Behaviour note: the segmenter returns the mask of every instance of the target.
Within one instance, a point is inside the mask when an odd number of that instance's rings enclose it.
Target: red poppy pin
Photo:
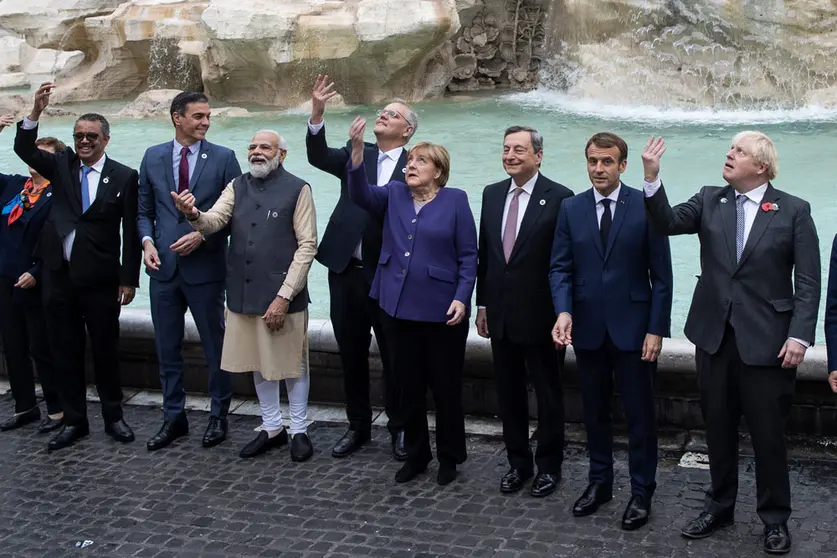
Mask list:
[[[773,211],[777,211],[780,209],[779,208],[778,204],[771,202],[765,202],[761,205],[761,209],[765,212]]]

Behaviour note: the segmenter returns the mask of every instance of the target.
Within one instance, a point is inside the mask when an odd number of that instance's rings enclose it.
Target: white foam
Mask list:
[[[698,108],[694,109],[645,105],[634,106],[607,104],[591,99],[578,98],[567,94],[545,89],[540,89],[533,91],[502,96],[501,100],[508,103],[563,113],[596,118],[647,123],[690,124],[773,124],[797,122],[814,122],[837,121],[837,107],[829,108],[813,105],[790,109],[765,109],[715,110],[707,108]]]

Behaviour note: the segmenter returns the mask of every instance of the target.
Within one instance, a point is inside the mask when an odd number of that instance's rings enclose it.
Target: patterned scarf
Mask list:
[[[25,183],[24,187],[20,194],[11,199],[2,210],[2,215],[9,214],[8,225],[14,223],[27,210],[31,209],[37,202],[42,194],[50,184],[49,181],[45,181],[41,186],[35,187],[30,177]]]

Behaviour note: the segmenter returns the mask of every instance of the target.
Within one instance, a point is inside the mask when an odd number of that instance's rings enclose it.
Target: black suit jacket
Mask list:
[[[327,144],[324,126],[317,135],[307,134],[306,143],[308,160],[311,165],[341,179],[341,187],[340,198],[332,213],[318,248],[316,259],[331,271],[341,273],[346,269],[358,243],[362,241],[362,251],[364,270],[370,285],[373,280],[381,250],[383,221],[371,215],[351,201],[348,191],[348,179],[347,164],[351,157],[351,148],[350,141],[342,148],[330,148]],[[370,143],[365,143],[364,162],[370,184],[377,184],[377,160],[379,151],[377,145]],[[404,169],[406,164],[407,150],[405,149],[396,165],[390,181],[405,182]]]
[[[476,289],[476,305],[486,307],[489,332],[493,339],[507,339],[517,344],[551,343],[551,330],[556,320],[549,283],[549,270],[556,223],[562,201],[574,195],[572,191],[540,174],[536,182],[522,221],[509,262],[505,261],[502,244],[502,219],[511,178],[484,188],[480,222],[478,271]]]
[[[24,130],[20,122],[15,140],[15,151],[22,160],[51,182],[53,190],[51,214],[42,232],[38,252],[46,267],[59,270],[63,261],[63,239],[75,229],[75,234],[70,263],[70,277],[75,285],[87,287],[120,285],[138,287],[141,261],[141,249],[136,223],[138,204],[138,172],[107,157],[101,173],[96,197],[86,212],[82,213],[80,174],[80,159],[71,148],[53,154],[39,149],[34,145],[38,135],[38,129]],[[120,264],[120,244],[122,257]]]
[[[685,328],[686,335],[697,347],[711,354],[719,349],[728,321],[734,327],[740,356],[744,363],[755,366],[774,366],[780,363],[777,356],[788,337],[794,337],[813,344],[820,299],[821,269],[818,238],[808,202],[778,190],[769,183],[761,204],[775,204],[777,210],[759,208],[740,259],[736,263],[736,214],[735,191],[732,187],[704,187],[689,200],[671,208],[663,186],[654,196],[645,200],[650,220],[663,235],[699,234],[701,269]]]

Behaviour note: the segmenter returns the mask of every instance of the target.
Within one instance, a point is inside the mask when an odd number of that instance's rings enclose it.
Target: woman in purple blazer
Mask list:
[[[405,446],[408,460],[395,476],[396,482],[408,482],[423,472],[432,459],[426,413],[425,398],[428,386],[433,394],[437,418],[436,439],[439,464],[438,483],[444,486],[456,478],[456,465],[465,462],[466,456],[461,378],[466,342],[469,330],[468,319],[477,266],[477,231],[466,193],[462,190],[446,187],[450,166],[449,154],[443,147],[422,141],[409,150],[405,176],[406,183],[394,181],[380,187],[369,185],[363,162],[365,121],[357,117],[351,127],[352,158],[349,164],[348,188],[352,201],[383,221],[383,244],[370,296],[379,301],[385,335],[392,346],[394,371],[402,376],[402,403],[405,414]]]

